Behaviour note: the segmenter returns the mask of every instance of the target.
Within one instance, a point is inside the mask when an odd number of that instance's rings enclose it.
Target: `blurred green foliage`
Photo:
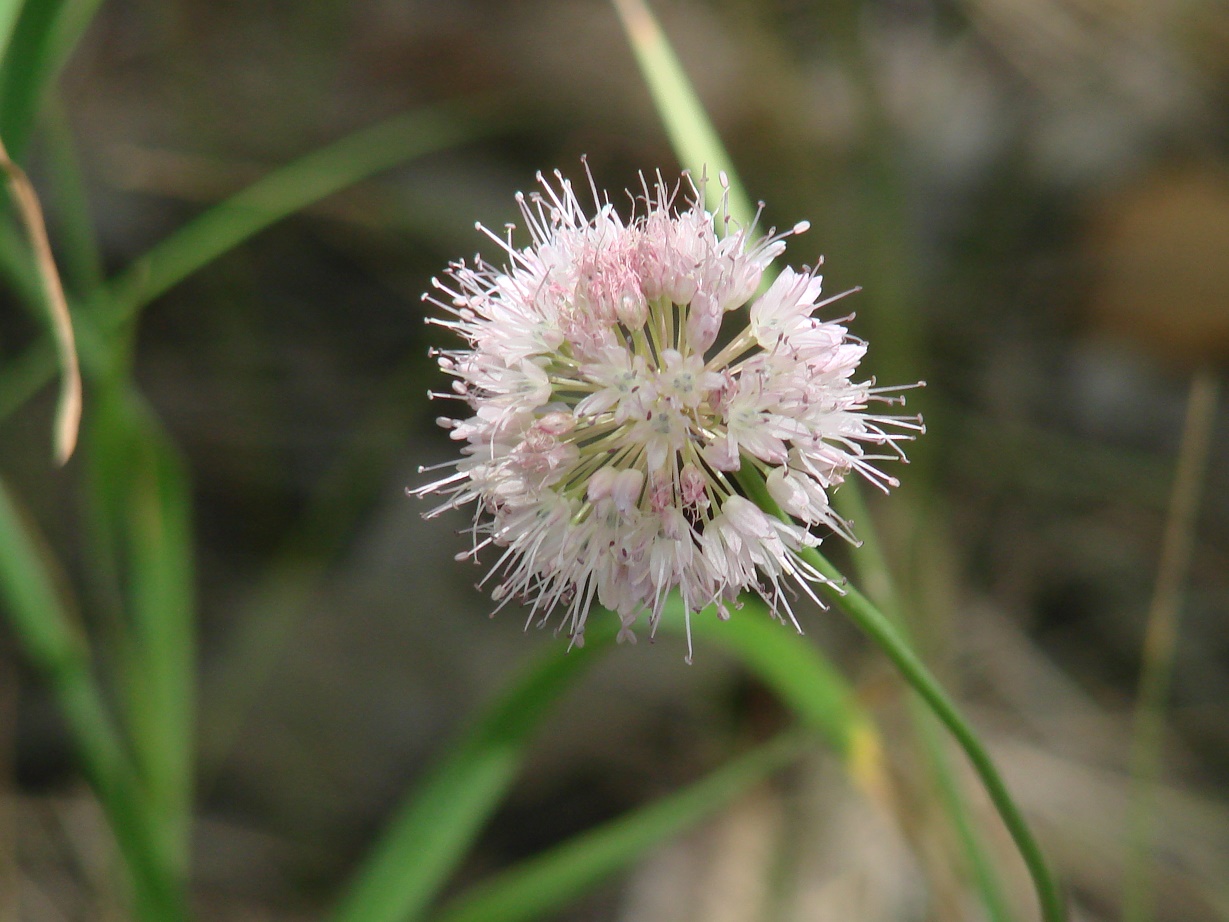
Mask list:
[[[17,677],[16,751],[0,754],[0,773],[32,810],[47,792],[69,791],[76,765],[94,786],[129,871],[135,913],[146,919],[315,916],[346,890],[410,780],[413,799],[339,917],[395,919],[527,853],[500,803],[535,804],[537,833],[562,846],[491,884],[499,904],[532,915],[569,901],[781,765],[793,741],[686,785],[768,735],[751,700],[772,690],[771,724],[811,715],[855,781],[861,777],[848,738],[879,740],[890,808],[912,840],[930,918],[973,918],[963,890],[1027,892],[973,784],[920,733],[897,732],[899,695],[855,639],[822,612],[805,617],[840,673],[787,632],[744,637],[728,659],[699,624],[699,665],[684,669],[677,635],[651,649],[607,651],[580,682],[581,657],[523,636],[513,615],[489,624],[447,531],[419,521],[402,488],[449,449],[432,427],[420,294],[449,258],[490,248],[471,230],[513,216],[512,194],[542,168],[576,173],[585,153],[600,186],[634,189],[636,171],[679,167],[611,8],[604,3],[100,4],[88,0],[0,4],[0,138],[36,182],[73,309],[87,380],[85,435],[77,458],[56,472],[47,465],[54,372],[40,291],[19,224],[0,219],[0,673]],[[1133,690],[1187,379],[1197,365],[1221,368],[1229,345],[1224,262],[1181,255],[1227,238],[1224,11],[1215,4],[960,3],[658,4],[684,72],[694,80],[749,194],[766,201],[765,220],[813,230],[791,244],[791,262],[824,256],[829,291],[860,285],[854,325],[883,381],[925,380],[929,431],[893,504],[869,504],[917,645],[991,734],[1087,918],[1114,918],[1122,826],[1092,791],[1124,792],[1127,706]],[[1197,533],[1165,746],[1175,768],[1160,792],[1156,837],[1165,860],[1154,919],[1219,919],[1229,848],[1229,482],[1213,463]],[[596,763],[587,839],[552,793]],[[395,872],[421,846],[424,821],[444,843],[414,881]],[[82,874],[66,907],[126,904]],[[16,870],[4,879],[39,878],[20,857],[27,831],[0,821]],[[548,647],[538,671],[498,692],[512,665]],[[494,702],[468,736],[454,733],[482,701]],[[1005,880],[978,886],[984,850]],[[533,731],[565,684],[563,713]],[[216,870],[231,853],[252,877]],[[539,906],[498,895],[529,887]],[[539,872],[562,884],[557,892],[533,884]]]

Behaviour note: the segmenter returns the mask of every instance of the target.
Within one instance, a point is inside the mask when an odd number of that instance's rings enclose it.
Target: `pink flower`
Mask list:
[[[645,180],[633,214],[624,221],[590,183],[594,215],[587,216],[570,182],[556,172],[554,185],[539,176],[542,191],[517,198],[531,240],[523,248],[482,229],[504,249],[507,265],[454,263],[427,299],[450,315],[435,322],[459,334],[464,347],[437,353],[441,369],[455,378],[451,395],[468,405],[471,416],[439,421],[463,447],[454,472],[412,492],[444,498],[428,515],[474,504],[471,557],[491,548],[497,559],[483,581],[500,607],[515,599],[530,605],[529,619],[544,622],[559,609],[571,641],[581,645],[590,608],[596,601],[620,617],[620,639],[634,639],[633,627],[644,612],[654,632],[669,594],[678,590],[688,616],[715,603],[723,616],[744,590],[757,591],[777,617],[797,625],[787,597],[793,585],[815,600],[813,587],[824,579],[799,553],[820,540],[810,527],[830,528],[853,540],[849,528],[829,506],[830,493],[855,471],[883,489],[896,483],[875,466],[880,459],[904,457],[898,444],[922,429],[920,419],[871,412],[872,403],[904,403],[894,392],[852,378],[865,349],[838,323],[819,319],[821,278],[810,270],[784,269],[765,293],[754,297],[765,271],[804,222],[781,234],[733,226],[724,207],[717,217],[704,210],[702,191],[686,179],[687,201],[676,209],[679,187]],[[742,495],[732,474],[752,466],[790,519],[768,516]],[[727,343],[715,348],[728,324]]]

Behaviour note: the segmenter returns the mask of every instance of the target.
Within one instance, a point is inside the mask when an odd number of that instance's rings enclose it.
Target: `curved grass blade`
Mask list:
[[[804,560],[831,581],[816,588],[840,608],[892,661],[902,676],[952,734],[967,756],[1009,832],[1032,877],[1042,915],[1046,922],[1064,922],[1067,917],[1064,899],[1039,845],[987,751],[970,725],[936,679],[893,624],[871,601],[854,587],[817,549],[808,547],[799,551]],[[766,512],[784,520],[785,515],[769,494],[764,482],[745,465],[737,475],[738,483],[752,500]]]
[[[383,838],[353,878],[349,891],[329,918],[334,922],[401,922],[419,918],[456,866],[515,778],[531,737],[557,699],[614,640],[614,630],[597,624],[586,630],[586,645],[562,655],[556,647],[499,698],[469,733],[457,743],[406,801]]]
[[[1048,922],[1064,922],[1067,916],[1063,897],[1038,843],[984,746],[954,703],[888,619],[863,595],[847,583],[843,576],[812,547],[802,551],[804,559],[844,590],[828,589],[824,592],[858,625],[893,662],[901,674],[936,716],[948,729],[964,751],[1013,839],[1033,879],[1042,916]]]
[[[811,745],[811,734],[790,730],[729,763],[687,788],[580,835],[495,877],[449,904],[434,918],[434,922],[526,922],[543,919],[637,860],[648,851],[712,814],[749,788],[796,759]]]
[[[949,819],[959,839],[976,887],[990,922],[1012,922],[1013,915],[1009,907],[1003,884],[981,833],[974,821],[960,780],[955,774],[935,717],[913,694],[909,700],[911,720],[916,734],[930,764],[931,774]],[[857,574],[863,585],[871,587],[870,593],[883,612],[900,630],[905,639],[909,642],[908,624],[893,576],[884,555],[859,483],[847,482],[833,495],[840,514],[848,521],[857,523],[862,544],[853,558]]]

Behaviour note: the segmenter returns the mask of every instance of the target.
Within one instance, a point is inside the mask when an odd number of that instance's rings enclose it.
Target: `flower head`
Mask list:
[[[563,610],[563,629],[581,644],[589,609],[595,601],[618,614],[626,640],[643,612],[655,631],[669,592],[677,590],[689,615],[715,602],[723,618],[744,590],[755,590],[778,617],[797,625],[788,598],[796,587],[811,597],[823,578],[799,553],[820,540],[813,528],[830,529],[852,539],[849,527],[829,506],[830,493],[853,471],[884,489],[896,483],[874,465],[885,458],[903,458],[898,444],[920,428],[920,419],[871,412],[871,405],[903,402],[890,390],[852,379],[866,348],[837,321],[821,321],[815,313],[844,295],[821,300],[821,278],[814,271],[786,269],[756,298],[765,271],[804,222],[783,233],[733,225],[724,203],[717,218],[705,210],[701,187],[686,179],[686,200],[679,204],[679,187],[646,180],[626,221],[590,182],[594,214],[587,215],[570,182],[556,171],[554,184],[539,176],[541,191],[516,197],[531,241],[522,248],[480,226],[506,253],[506,265],[455,262],[426,298],[449,316],[434,321],[458,334],[465,346],[436,353],[441,369],[455,378],[450,395],[467,405],[471,416],[438,420],[463,447],[451,473],[413,492],[445,498],[428,516],[473,503],[471,557],[490,547],[497,559],[482,581],[500,608],[513,598],[529,605],[531,622]],[[769,516],[740,492],[735,477],[749,465],[790,519]]]

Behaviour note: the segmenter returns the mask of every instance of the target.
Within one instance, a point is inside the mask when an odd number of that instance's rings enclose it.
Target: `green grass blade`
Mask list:
[[[473,839],[505,795],[520,766],[531,736],[551,706],[592,661],[613,642],[614,631],[596,624],[586,632],[586,646],[564,653],[554,645],[540,662],[498,699],[474,728],[446,755],[405,803],[381,841],[356,874],[350,888],[330,918],[335,922],[402,922],[420,917],[466,852]]]
[[[926,667],[887,618],[864,596],[846,583],[841,575],[812,547],[803,550],[805,559],[844,589],[843,594],[831,589],[825,592],[875,643],[893,662],[902,675],[935,715],[948,729],[964,751],[1013,839],[1033,879],[1042,916],[1048,922],[1064,922],[1067,917],[1064,899],[1039,845],[992,760],[972,727]]]
[[[49,556],[30,524],[23,518],[5,483],[0,479],[0,595],[23,652],[48,683],[65,718],[80,755],[83,769],[104,808],[132,878],[136,916],[144,922],[175,922],[186,917],[182,895],[152,833],[153,822],[136,780],[135,771],[125,752],[90,671],[88,648],[58,592],[48,564]]]
[[[109,310],[112,322],[122,322],[177,283],[273,223],[366,178],[417,157],[459,145],[490,129],[492,123],[464,113],[458,108],[444,108],[404,114],[359,131],[279,169],[214,207],[158,244],[114,280]]]
[[[0,0],[0,68],[7,55],[8,47],[21,12],[25,0]]]
[[[612,0],[673,147],[683,166],[698,178],[706,171],[710,179],[723,171],[729,180],[729,214],[737,221],[745,225],[753,218],[754,211],[733,168],[733,163],[696,92],[660,26],[644,0]],[[710,211],[717,212],[722,192],[719,184],[710,181],[706,187],[706,202]]]
[[[816,732],[836,751],[853,782],[873,801],[882,806],[890,802],[890,788],[879,735],[871,716],[860,706],[850,685],[818,648],[773,618],[760,599],[751,597],[743,599],[743,609],[727,621],[720,621],[712,609],[692,615],[691,631],[704,642],[715,641],[777,695],[802,723]],[[682,604],[675,598],[661,624],[672,631],[683,630]]]
[[[12,289],[27,310],[36,315],[42,313],[41,282],[34,266],[27,236],[21,233],[13,222],[10,208],[0,215],[0,271],[6,284]]]
[[[401,115],[355,133],[276,170],[239,193],[208,210],[158,244],[117,277],[109,287],[109,297],[101,298],[100,325],[105,328],[96,334],[84,322],[93,314],[78,314],[78,343],[86,370],[102,366],[109,358],[106,350],[93,348],[107,332],[130,320],[154,298],[267,227],[298,210],[384,170],[476,138],[499,127],[496,118],[457,107],[432,109]],[[40,342],[0,370],[0,423],[49,381],[55,368],[53,355]],[[14,263],[4,250],[0,268],[20,272],[20,262]],[[0,231],[0,245],[7,235]]]
[[[0,74],[0,137],[4,137],[15,160],[21,162],[32,128],[37,108],[36,99],[51,69],[50,52],[50,38],[56,22],[68,0],[30,0],[21,5],[21,11],[13,27]]]
[[[175,448],[159,429],[148,425],[141,434],[144,448],[139,491],[134,494],[132,538],[133,613],[143,629],[145,648],[157,703],[147,759],[151,779],[157,779],[157,788],[150,787],[151,798],[164,809],[170,856],[178,873],[187,876],[194,784],[196,645],[194,571],[190,489],[186,470]]]
[[[642,857],[649,850],[709,816],[755,784],[796,759],[810,744],[810,735],[792,730],[732,761],[700,781],[683,790],[576,837],[504,873],[455,900],[434,917],[435,922],[526,922],[543,919]]]
[[[35,537],[32,527],[24,521],[5,484],[0,482],[0,587],[13,628],[30,660],[50,674],[55,675],[67,670],[80,668],[86,654],[84,642],[61,601],[45,562],[48,552]]]
[[[23,7],[14,29],[6,57],[0,70],[0,136],[5,139],[14,160],[22,163],[45,93],[71,55],[100,6],[101,0],[30,0]]]
[[[34,344],[24,352],[4,364],[0,371],[0,421],[8,418],[43,389],[56,365],[56,350],[48,339]]]
[[[54,191],[47,202],[48,210],[54,213],[57,230],[58,256],[66,286],[75,296],[87,301],[102,286],[105,279],[102,256],[99,247],[73,131],[59,94],[55,93],[50,98],[44,135],[49,187]]]
[[[112,386],[100,392],[91,429],[91,459],[97,471],[90,481],[102,495],[95,497],[112,544],[122,550],[127,615],[122,676],[128,683],[125,705],[137,764],[156,820],[160,844],[178,875],[186,874],[193,786],[195,652],[193,557],[189,487],[182,462],[164,434],[134,397]]]

